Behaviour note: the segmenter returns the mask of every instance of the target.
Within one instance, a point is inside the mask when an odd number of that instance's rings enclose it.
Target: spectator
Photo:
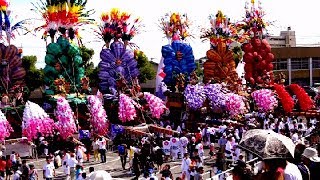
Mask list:
[[[0,177],[4,179],[5,175],[6,165],[6,159],[3,155],[0,161]]]
[[[12,163],[12,166],[16,166],[17,162],[15,150],[14,152],[13,150],[10,156],[10,159]]]
[[[99,150],[99,145],[98,140],[96,137],[92,143],[92,147],[94,152],[94,160],[96,161],[100,161]]]
[[[125,169],[126,162],[127,156],[127,148],[125,144],[120,144],[118,147],[118,154],[120,158],[121,164],[124,171]]]
[[[21,180],[21,176],[22,172],[16,168],[15,167],[14,173],[13,180]]]
[[[310,148],[310,147],[305,149],[302,155],[302,159],[303,163],[307,166],[310,171],[310,179],[313,180],[320,179],[320,158],[316,149],[314,148]]]
[[[29,175],[29,180],[38,180],[38,174],[33,164],[30,164],[29,167],[30,168]]]
[[[27,164],[26,160],[23,160],[22,162],[22,166],[20,170],[22,172],[21,176],[21,180],[28,180],[29,178],[29,166]]]
[[[89,173],[87,177],[90,179],[92,179],[91,176],[94,172],[95,171],[94,167],[89,167]]]
[[[9,180],[12,174],[13,174],[12,171],[12,162],[10,158],[10,155],[7,155],[6,158],[6,180]]]
[[[46,157],[46,163],[43,167],[43,178],[46,180],[53,180],[53,179],[55,176],[55,169],[54,165],[51,160],[50,157]]]
[[[75,157],[74,153],[72,153],[70,158],[67,162],[67,166],[69,167],[70,171],[70,178],[71,180],[75,180],[75,170],[76,166],[78,163],[78,162]]]
[[[100,137],[99,140],[99,150],[102,164],[103,163],[107,162],[106,161],[106,141],[104,137]]]

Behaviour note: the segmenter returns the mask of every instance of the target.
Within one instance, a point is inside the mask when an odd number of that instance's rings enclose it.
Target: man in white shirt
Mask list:
[[[285,169],[284,172],[284,179],[287,180],[302,180],[302,176],[300,172],[300,171],[296,165],[289,162],[288,161]]]
[[[53,179],[55,176],[55,168],[53,162],[50,161],[52,160],[48,157],[47,156],[46,161],[47,162],[43,167],[43,179],[48,180],[53,180]]]
[[[182,174],[186,174],[188,172],[189,168],[189,167],[191,164],[191,158],[190,160],[189,155],[190,154],[186,153],[185,152],[184,157],[182,160],[181,168]]]
[[[78,163],[78,162],[75,157],[74,153],[73,153],[69,156],[71,156],[70,159],[67,160],[67,165],[70,169],[70,176],[71,180],[74,180],[75,178],[75,170],[76,166]]]
[[[106,162],[106,141],[104,137],[100,137],[98,142],[99,146],[99,150],[101,158],[101,162],[104,163]]]

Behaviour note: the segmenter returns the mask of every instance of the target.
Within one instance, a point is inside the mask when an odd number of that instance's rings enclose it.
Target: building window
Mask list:
[[[272,68],[275,70],[287,70],[287,59],[276,59],[273,63],[274,67]]]
[[[309,59],[307,58],[292,58],[291,61],[291,68],[292,70],[305,69],[309,69]]]
[[[312,67],[313,69],[318,68],[320,68],[320,57],[313,57],[312,60]]]

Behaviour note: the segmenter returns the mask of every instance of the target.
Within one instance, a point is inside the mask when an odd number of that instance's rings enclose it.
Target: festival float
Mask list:
[[[54,133],[58,133],[62,139],[66,139],[74,134],[77,130],[76,124],[79,122],[80,126],[89,126],[87,114],[88,109],[86,105],[87,101],[86,100],[87,95],[91,93],[89,85],[89,78],[85,77],[85,70],[79,46],[82,46],[81,38],[79,34],[80,28],[93,22],[93,20],[89,18],[93,11],[85,9],[87,1],[78,0],[74,1],[66,1],[47,1],[36,4],[35,9],[42,17],[43,24],[35,29],[36,32],[40,31],[44,32],[42,37],[45,41],[47,46],[46,49],[44,73],[44,80],[45,88],[44,92],[45,98],[44,109],[57,121],[53,128],[55,129]],[[50,38],[50,43],[48,44],[48,38]]]
[[[176,13],[167,14],[160,19],[160,26],[165,36],[168,40],[168,44],[163,46],[161,50],[163,62],[163,75],[162,86],[167,88],[163,88],[163,95],[167,96],[167,107],[169,108],[170,112],[168,119],[176,124],[179,124],[181,119],[181,113],[185,110],[184,99],[184,92],[186,88],[189,81],[191,81],[191,76],[195,73],[196,65],[192,47],[187,43],[187,39],[192,36],[189,30],[191,23],[187,15],[188,14],[182,14],[175,12]]]
[[[267,113],[271,113],[291,115],[299,116],[300,115],[308,115],[306,116],[314,115],[318,116],[316,112],[312,110],[314,107],[314,103],[310,96],[306,92],[303,88],[296,84],[285,86],[285,78],[283,74],[275,75],[273,73],[273,66],[274,56],[271,50],[271,47],[266,38],[266,27],[270,24],[264,20],[265,13],[261,6],[261,2],[255,3],[255,1],[251,1],[251,7],[249,3],[246,3],[245,10],[246,11],[244,20],[237,25],[239,32],[246,40],[242,45],[242,49],[244,52],[243,60],[245,63],[244,69],[245,75],[245,79],[247,83],[247,88],[252,90],[251,97],[252,111],[258,111]]]
[[[0,32],[0,41],[1,39],[0,48],[0,78],[1,82],[0,86],[1,102],[0,106],[3,113],[6,118],[2,118],[2,122],[0,126],[0,129],[7,129],[7,132],[3,134],[4,138],[8,138],[10,134],[8,132],[11,132],[10,138],[21,137],[21,125],[22,119],[21,117],[25,102],[24,97],[27,91],[27,87],[25,81],[26,72],[22,65],[21,55],[23,50],[11,44],[11,40],[15,39],[17,35],[29,33],[26,24],[26,20],[18,21],[16,16],[14,16],[13,12],[10,8],[9,1],[5,0],[0,0],[0,23],[1,27]],[[11,124],[13,131],[7,125],[9,125]],[[8,131],[8,127],[11,130]],[[6,122],[9,121],[9,124]]]
[[[133,18],[132,15],[126,12],[122,12],[118,9],[112,9],[110,12],[102,14],[101,18],[102,22],[100,29],[99,35],[103,40],[105,44],[100,53],[101,60],[99,66],[100,91],[104,94],[104,105],[107,110],[107,115],[111,123],[111,134],[123,133],[125,129],[133,134],[140,135],[148,135],[149,131],[149,124],[154,124],[164,112],[165,106],[163,101],[154,95],[147,92],[142,92],[139,83],[139,58],[143,52],[137,49],[136,46],[129,41],[139,32],[141,25],[139,18]],[[155,130],[160,130],[156,126]]]

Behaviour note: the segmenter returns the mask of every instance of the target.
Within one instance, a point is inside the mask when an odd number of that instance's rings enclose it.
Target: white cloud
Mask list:
[[[234,21],[241,20],[244,14],[244,8],[245,0],[154,0],[88,0],[88,9],[92,8],[96,10],[94,18],[98,20],[101,12],[109,11],[111,8],[116,7],[129,12],[134,16],[141,17],[142,21],[145,26],[142,33],[131,40],[136,43],[150,58],[160,59],[161,53],[161,46],[167,43],[157,24],[160,17],[166,13],[176,11],[182,13],[187,13],[194,23],[195,35],[196,38],[189,41],[194,50],[195,58],[203,57],[208,49],[208,44],[202,43],[199,37],[199,31],[201,30],[196,28],[206,26],[208,22],[207,18],[209,15],[217,12],[217,10],[221,10]],[[271,27],[271,32],[278,34],[279,30],[284,30],[290,25],[296,32],[298,44],[305,43],[315,43],[320,42],[319,26],[316,20],[319,14],[317,3],[319,1],[313,0],[296,1],[288,0],[279,0],[277,1],[262,1],[262,5],[267,14],[266,18],[271,21],[275,21],[275,26]],[[39,33],[37,37],[29,35],[23,37],[19,37],[13,42],[18,46],[23,45],[25,55],[37,55],[39,60],[38,67],[44,67],[45,44]],[[36,0],[17,0],[12,2],[12,8],[13,12],[17,13],[21,19],[37,16],[28,10],[32,8],[31,2],[39,2]],[[99,61],[99,54],[104,42],[91,42],[94,38],[91,31],[81,33],[83,37],[83,42],[89,42],[85,45],[95,50],[94,61],[96,65]]]

